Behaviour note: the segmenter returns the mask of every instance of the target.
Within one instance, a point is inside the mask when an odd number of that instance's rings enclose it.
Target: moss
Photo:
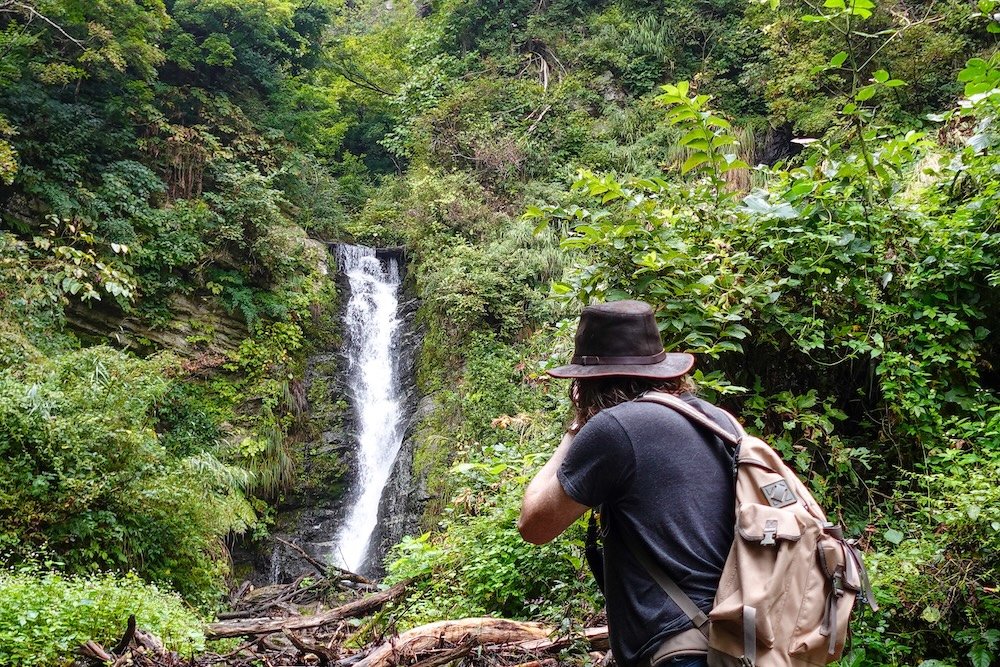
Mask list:
[[[414,452],[413,471],[414,479],[419,480],[425,490],[428,499],[420,522],[421,530],[431,530],[435,528],[444,509],[447,505],[455,488],[452,478],[448,473],[455,454],[455,440],[453,436],[461,420],[458,398],[454,391],[441,391],[433,396],[434,405],[429,415],[422,420],[414,436]]]

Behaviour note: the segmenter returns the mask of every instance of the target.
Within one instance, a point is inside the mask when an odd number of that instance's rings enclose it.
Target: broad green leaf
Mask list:
[[[708,139],[709,135],[704,128],[698,127],[689,132],[680,140],[679,144],[686,146],[691,142],[700,139]]]
[[[884,83],[889,80],[889,74],[885,69],[881,69],[874,72],[873,77],[874,80],[879,83]]]
[[[690,156],[683,164],[681,170],[682,174],[685,174],[695,168],[703,164],[709,160],[709,155],[704,152],[697,152]]]
[[[727,154],[724,156],[725,162],[721,167],[723,171],[728,171],[736,169],[749,169],[750,165],[733,154]]]
[[[815,183],[811,181],[807,181],[798,183],[793,186],[785,193],[784,198],[793,201],[798,199],[805,195],[809,194],[815,189]]]
[[[862,102],[870,99],[875,95],[876,90],[874,85],[868,85],[863,87],[859,90],[855,96],[855,99],[860,102]]]
[[[705,122],[709,125],[719,127],[725,129],[731,129],[731,125],[728,121],[723,118],[713,115],[708,117]]]
[[[839,68],[847,59],[849,54],[845,51],[840,51],[829,60],[829,66],[835,68]]]
[[[895,545],[899,545],[905,537],[904,533],[894,528],[890,528],[883,533],[883,537],[889,542]]]
[[[977,644],[969,651],[968,656],[972,663],[972,667],[990,667],[993,657],[986,647],[980,644]]]

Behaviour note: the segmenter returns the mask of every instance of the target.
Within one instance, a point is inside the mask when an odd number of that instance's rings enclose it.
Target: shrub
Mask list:
[[[0,571],[0,667],[42,667],[66,664],[78,647],[90,639],[109,647],[123,635],[130,614],[135,614],[138,628],[158,636],[169,649],[185,653],[203,650],[205,640],[201,627],[202,623],[175,593],[167,592],[152,584],[145,583],[136,575],[99,574],[84,576],[72,576],[29,568]]]
[[[158,438],[156,406],[167,399],[175,363],[167,354],[143,361],[105,347],[95,347],[0,372],[0,548],[18,560],[44,549],[59,554],[69,572],[86,572],[102,569],[134,570],[147,579],[169,583],[192,600],[205,603],[213,599],[226,569],[223,536],[251,525],[256,519],[242,492],[248,481],[244,471],[221,464],[213,455],[213,443],[207,441],[196,451],[189,441],[184,456],[173,456]]]

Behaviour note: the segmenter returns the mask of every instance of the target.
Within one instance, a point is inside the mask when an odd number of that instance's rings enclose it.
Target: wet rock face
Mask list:
[[[354,430],[353,413],[346,399],[343,368],[344,362],[337,348],[320,350],[308,359],[304,380],[307,399],[309,427],[304,442],[293,447],[297,470],[294,488],[281,498],[271,531],[272,537],[266,544],[244,550],[234,549],[234,561],[248,565],[240,575],[256,585],[290,582],[299,576],[313,573],[312,567],[276,538],[294,543],[318,560],[325,560],[330,552],[332,538],[343,519],[346,482],[352,472],[353,458],[351,434]]]

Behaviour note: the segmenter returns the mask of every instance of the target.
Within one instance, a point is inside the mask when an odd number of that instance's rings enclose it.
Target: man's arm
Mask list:
[[[525,540],[534,544],[545,544],[559,535],[587,510],[588,506],[576,502],[566,493],[558,479],[556,474],[573,440],[573,436],[567,432],[553,455],[529,484],[526,490],[518,523],[518,530]]]

